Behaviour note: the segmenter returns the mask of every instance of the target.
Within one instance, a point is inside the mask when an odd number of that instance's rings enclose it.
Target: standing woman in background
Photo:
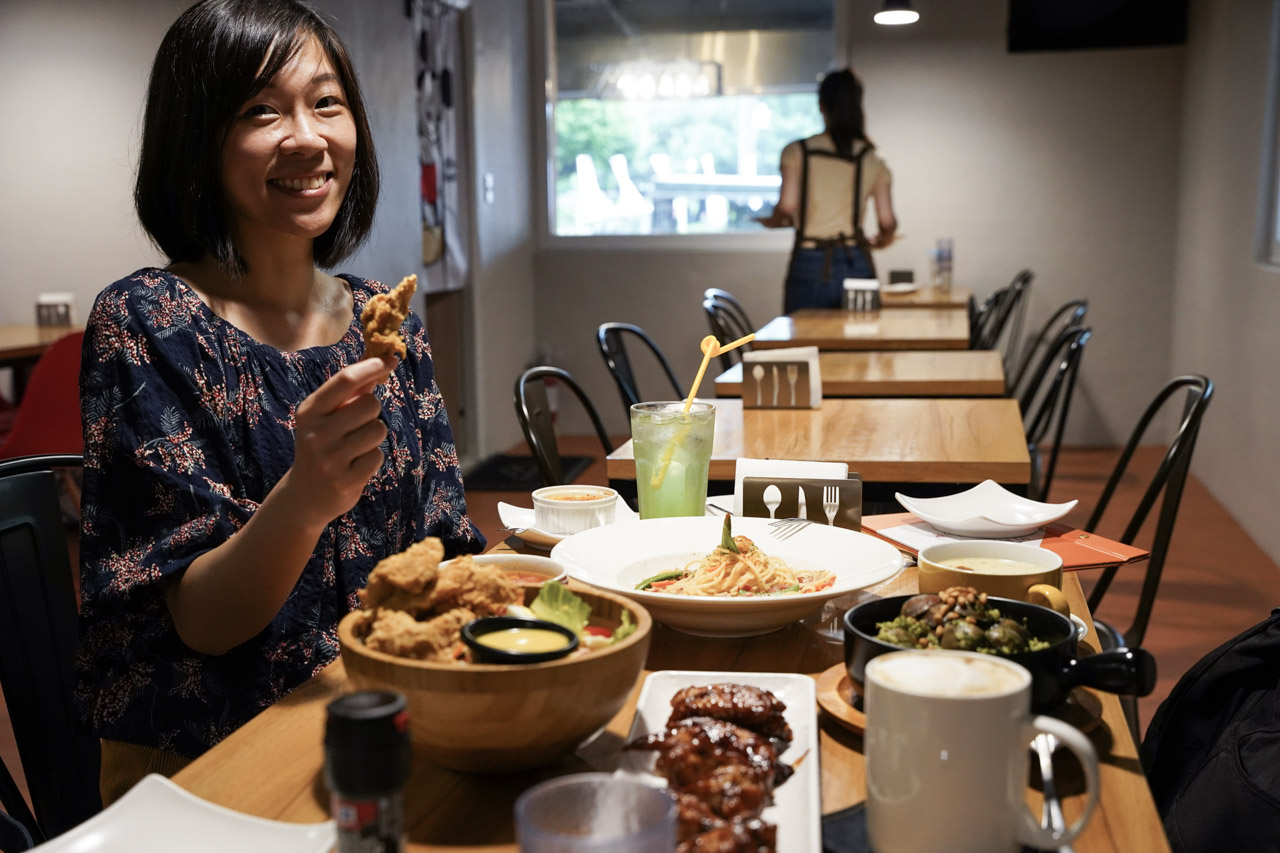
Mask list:
[[[149,79],[135,196],[140,222],[170,263],[137,271],[102,290],[88,320],[80,381],[85,445],[81,548],[82,603],[74,701],[84,730],[102,739],[102,794],[108,804],[150,771],[170,775],[338,658],[337,622],[358,605],[357,595],[377,561],[428,537],[439,537],[447,555],[481,550],[485,542],[468,518],[455,448],[421,319],[410,313],[400,328],[404,358],[367,358],[359,317],[370,297],[389,288],[373,280],[324,272],[350,255],[372,230],[379,181],[373,142],[350,57],[330,24],[299,0],[202,0],[182,14],[163,38]]]
[[[846,69],[828,73],[819,85],[818,100],[825,128],[823,133],[787,144],[781,155],[781,183],[779,199],[770,216],[758,220],[768,228],[795,227],[795,237],[785,285],[784,314],[803,308],[841,308],[844,278],[875,278],[871,249],[889,246],[898,225],[892,209],[890,171],[866,136],[861,83],[852,72]],[[863,223],[867,197],[874,198],[878,231],[871,239],[864,234]]]

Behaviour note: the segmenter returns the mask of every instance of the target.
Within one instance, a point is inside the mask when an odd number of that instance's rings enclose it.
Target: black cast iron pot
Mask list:
[[[1033,636],[1052,643],[1046,649],[1007,656],[1029,670],[1032,676],[1032,711],[1044,714],[1059,707],[1076,686],[1085,686],[1125,695],[1146,696],[1154,689],[1156,674],[1155,659],[1144,649],[1119,649],[1081,658],[1077,657],[1076,626],[1070,619],[1048,608],[1020,601],[994,597],[988,599],[1006,617],[1022,621]],[[891,621],[899,615],[903,602],[912,597],[903,595],[866,602],[847,611],[844,616],[844,649],[845,663],[852,685],[862,693],[866,663],[875,656],[904,649],[877,639],[877,623]]]

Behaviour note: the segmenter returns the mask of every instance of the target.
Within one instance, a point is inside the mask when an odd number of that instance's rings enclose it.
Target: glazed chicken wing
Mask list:
[[[406,354],[406,348],[399,330],[409,313],[411,298],[416,289],[417,276],[412,274],[403,278],[396,288],[388,293],[378,293],[369,298],[361,313],[361,321],[365,343],[365,358],[384,357],[396,354],[403,358]]]
[[[774,853],[776,846],[777,827],[759,820],[749,820],[726,823],[682,841],[676,848],[676,853]]]
[[[628,748],[657,750],[659,754],[655,771],[667,779],[676,792],[691,790],[699,781],[711,776],[716,769],[728,765],[739,765],[744,769],[738,776],[739,780],[754,779],[767,795],[791,775],[792,768],[778,760],[777,750],[767,738],[731,723],[704,717],[682,719],[661,733],[633,742]]]
[[[671,701],[673,710],[667,726],[673,725],[680,720],[692,717],[709,717],[726,721],[768,737],[788,742],[792,741],[792,733],[782,714],[787,706],[768,690],[741,684],[716,684],[690,687],[678,691]]]

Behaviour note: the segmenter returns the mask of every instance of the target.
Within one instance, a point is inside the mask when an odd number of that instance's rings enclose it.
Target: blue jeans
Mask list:
[[[784,314],[803,308],[843,308],[843,282],[845,278],[874,278],[873,268],[862,250],[857,245],[829,249],[798,249],[793,254],[786,278],[784,296]],[[830,259],[829,267],[824,275],[828,252]]]

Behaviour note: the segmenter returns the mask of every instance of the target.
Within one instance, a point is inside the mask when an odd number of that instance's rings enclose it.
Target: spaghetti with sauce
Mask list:
[[[727,515],[721,543],[707,556],[691,562],[681,570],[665,573],[642,582],[637,589],[681,595],[726,596],[752,596],[814,593],[833,586],[836,575],[825,570],[795,570],[781,558],[765,555],[748,536],[731,536]]]

